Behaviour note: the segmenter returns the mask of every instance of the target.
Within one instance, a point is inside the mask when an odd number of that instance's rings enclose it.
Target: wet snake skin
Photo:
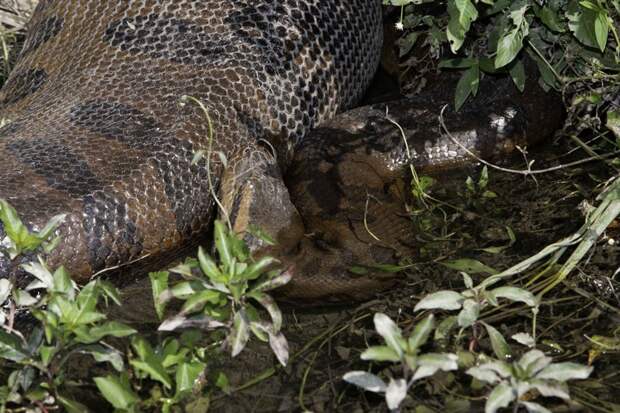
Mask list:
[[[279,241],[272,249],[246,232],[245,238],[255,252],[275,254],[294,279],[279,292],[282,298],[295,302],[323,303],[366,298],[393,282],[394,274],[376,270],[378,264],[394,264],[411,251],[414,236],[404,206],[407,191],[402,172],[411,160],[418,167],[465,163],[470,157],[443,134],[436,119],[440,107],[453,98],[435,92],[416,99],[362,108],[327,121],[359,101],[378,65],[382,37],[380,1],[376,0],[105,0],[41,0],[14,70],[0,93],[0,118],[10,122],[0,130],[0,196],[15,207],[31,230],[40,229],[54,214],[68,214],[58,231],[62,242],[47,258],[50,266],[65,265],[75,279],[82,283],[99,274],[115,272],[127,277],[131,268],[159,269],[203,238],[218,210],[215,195],[220,202],[219,215],[241,233],[256,224]],[[498,157],[533,136],[547,135],[556,121],[537,116],[541,108],[560,107],[557,101],[541,100],[533,106],[510,100],[510,82],[488,84],[487,100],[472,104],[462,114],[447,111],[446,122],[467,148],[484,156]],[[0,277],[25,278],[18,265],[0,254]],[[386,105],[394,111],[394,119],[385,117]],[[408,154],[403,139],[411,140]],[[0,224],[0,241],[6,237]]]

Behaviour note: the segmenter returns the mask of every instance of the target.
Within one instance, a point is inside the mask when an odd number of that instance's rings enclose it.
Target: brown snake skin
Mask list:
[[[360,212],[351,225],[351,217],[338,215],[347,208],[340,200],[331,210],[314,206],[324,194],[329,202],[329,167],[313,156],[323,149],[306,150],[315,139],[304,140],[310,129],[358,101],[377,68],[382,37],[380,1],[376,0],[57,0],[42,0],[34,14],[28,36],[16,66],[0,95],[0,117],[11,122],[0,130],[0,196],[14,205],[30,229],[40,229],[52,215],[67,213],[67,219],[59,230],[63,242],[47,257],[50,266],[65,265],[78,282],[100,273],[135,262],[163,262],[208,229],[216,210],[211,190],[215,187],[236,230],[241,231],[254,223],[276,236],[281,245],[274,252],[292,269],[295,278],[283,293],[293,299],[330,299],[360,298],[372,294],[386,277],[351,275],[346,269],[366,254],[377,262],[392,262],[395,258],[386,245],[373,245],[372,239],[359,235]],[[395,210],[381,218],[379,209],[397,208],[386,202],[382,207],[369,206],[376,232],[392,238],[408,238],[402,214]],[[399,160],[379,156],[372,168],[395,170],[404,166],[400,141],[392,138],[381,153],[397,148]],[[203,102],[214,126],[212,148],[205,113],[191,101],[180,102],[185,94]],[[296,145],[301,145],[289,181],[293,203],[281,174],[291,162]],[[19,270],[4,257],[0,257],[0,277]],[[453,155],[439,142],[437,157],[431,163],[444,161]],[[357,186],[383,185],[368,175],[360,179]],[[311,189],[307,175],[326,178]],[[208,153],[197,164],[191,163],[198,150]],[[371,155],[376,151],[355,147],[352,153]],[[354,175],[342,173],[336,179],[356,179]],[[263,245],[247,236],[255,250]],[[488,113],[481,123],[489,129]],[[316,217],[322,216],[328,224],[319,224]],[[0,224],[0,239],[5,238]]]

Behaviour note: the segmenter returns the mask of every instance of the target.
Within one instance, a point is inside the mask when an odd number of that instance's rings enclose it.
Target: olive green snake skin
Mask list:
[[[58,231],[63,240],[47,258],[50,266],[65,265],[75,279],[83,283],[92,276],[138,264],[146,267],[165,264],[205,234],[217,213],[213,195],[216,190],[227,217],[239,232],[254,224],[265,229],[280,242],[274,251],[247,235],[253,249],[274,253],[293,274],[293,282],[282,291],[289,299],[334,300],[367,297],[394,277],[352,274],[347,267],[398,260],[392,241],[409,243],[406,221],[394,205],[399,191],[382,182],[393,179],[407,163],[400,135],[381,115],[385,107],[371,109],[375,127],[349,116],[349,138],[328,137],[311,147],[318,139],[307,138],[308,131],[358,102],[378,66],[382,37],[381,7],[379,0],[105,0],[42,0],[35,11],[26,40],[14,70],[0,94],[0,117],[11,122],[0,130],[0,196],[14,206],[30,229],[40,229],[54,214],[68,214]],[[389,140],[362,148],[358,145],[328,148],[328,143],[355,142],[360,131],[368,132],[391,128]],[[463,155],[444,142],[437,145],[425,140],[430,164]],[[352,181],[363,193],[347,200],[342,189],[329,187],[331,178]],[[16,264],[0,256],[0,276],[23,276]],[[366,204],[368,188],[382,188],[384,202]],[[484,114],[482,124],[489,130],[489,117],[506,115],[503,121],[515,119],[515,113]],[[372,237],[360,229],[361,222],[375,228]],[[350,212],[353,205],[368,205],[365,211]],[[357,172],[346,165],[368,165]],[[192,162],[199,151],[206,154],[197,162]],[[493,139],[490,153],[499,147]],[[358,162],[372,154],[375,160]],[[290,171],[286,186],[282,175]],[[366,172],[383,170],[376,176]]]

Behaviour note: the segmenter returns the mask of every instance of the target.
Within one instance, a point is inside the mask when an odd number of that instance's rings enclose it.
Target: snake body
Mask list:
[[[463,162],[468,154],[448,140],[438,128],[436,117],[446,91],[387,106],[397,109],[395,119],[385,117],[386,105],[363,108],[324,123],[359,100],[378,66],[382,37],[381,7],[379,0],[42,0],[34,13],[28,35],[16,65],[0,94],[0,119],[10,122],[0,130],[0,197],[14,206],[30,230],[40,230],[52,216],[67,214],[58,230],[61,242],[46,258],[50,267],[64,265],[78,282],[115,269],[162,266],[202,237],[218,212],[240,233],[255,224],[276,238],[278,246],[271,249],[246,232],[246,240],[254,251],[276,255],[293,275],[293,281],[280,291],[284,297],[316,303],[366,298],[394,277],[376,269],[378,264],[396,264],[404,251],[410,251],[413,237],[403,206],[402,172],[410,161],[421,167]],[[497,96],[470,106],[469,112],[447,115],[447,123],[471,151],[492,156],[510,151],[528,135],[539,135],[555,122],[536,115],[555,103],[541,98],[536,108],[510,101],[506,81],[503,86],[489,85],[487,96]],[[0,253],[0,276],[26,279],[18,263]],[[324,125],[311,135],[307,133],[320,123]],[[7,241],[0,223],[0,240]]]
[[[375,0],[237,0],[62,0],[40,2],[34,14],[26,41],[14,69],[0,95],[0,117],[11,122],[0,130],[0,158],[3,164],[0,180],[0,196],[14,206],[31,229],[40,229],[54,214],[68,214],[59,231],[63,241],[48,258],[50,266],[64,264],[77,280],[83,281],[95,273],[133,261],[174,251],[206,230],[215,213],[212,187],[219,187],[225,169],[255,168],[276,177],[280,174],[272,148],[282,164],[309,129],[359,100],[377,67],[382,36],[380,3]],[[195,104],[179,102],[182,96],[191,96],[203,103],[212,123],[211,131],[203,110]],[[198,151],[211,153],[198,163],[191,163]],[[6,256],[0,271],[9,272]]]

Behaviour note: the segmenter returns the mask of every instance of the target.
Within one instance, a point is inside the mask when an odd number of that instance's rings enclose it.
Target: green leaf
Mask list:
[[[87,413],[91,411],[84,405],[74,400],[65,397],[58,394],[58,400],[62,405],[67,413]]]
[[[492,275],[499,273],[495,269],[484,264],[477,260],[471,259],[456,259],[458,260],[444,261],[439,263],[451,269],[465,272],[469,274],[476,274],[480,273]]]
[[[399,355],[391,347],[387,346],[371,346],[363,352],[360,357],[362,360],[385,361],[389,361],[396,362],[400,360]]]
[[[555,10],[545,5],[541,8],[538,7],[534,9],[537,16],[549,30],[560,33],[567,31],[562,24],[558,15]]]
[[[594,29],[596,41],[601,52],[605,50],[606,45],[609,31],[609,22],[608,17],[606,13],[599,12],[596,15],[594,23]]]
[[[523,355],[517,364],[525,373],[529,378],[535,375],[550,364],[552,361],[551,357],[547,357],[542,351],[536,349],[532,349]]]
[[[172,380],[168,374],[163,366],[160,358],[155,355],[152,355],[143,360],[130,360],[130,364],[135,368],[142,371],[154,380],[161,382],[166,388],[172,388]]]
[[[499,383],[493,390],[489,395],[488,399],[485,406],[485,413],[495,413],[498,409],[507,407],[512,401],[516,399],[516,393],[511,386],[505,383]]]
[[[46,264],[41,257],[38,257],[38,262],[32,262],[20,265],[27,272],[32,275],[41,282],[41,285],[36,288],[44,288],[50,290],[54,287],[54,278],[52,274]]]
[[[599,34],[597,34],[597,21],[599,18],[599,13],[593,10],[581,7],[577,2],[570,2],[569,6],[566,14],[568,18],[568,24],[569,28],[577,40],[586,46],[594,48],[600,48],[599,38],[602,28],[600,21],[599,24]]]
[[[15,336],[0,330],[0,358],[10,360],[16,362],[20,362],[28,358],[28,356],[23,348],[20,340]]]
[[[570,362],[565,362],[563,363],[555,363],[546,367],[536,375],[536,379],[549,379],[563,382],[564,381],[576,379],[585,379],[592,373],[593,367]]]
[[[53,275],[53,287],[54,291],[62,293],[66,295],[70,298],[74,297],[77,286],[75,282],[71,278],[64,266],[60,266],[62,267],[57,268]]]
[[[487,369],[479,367],[471,367],[465,372],[480,381],[488,383],[493,384],[500,382],[501,378],[494,371]]]
[[[402,339],[401,331],[394,322],[393,320],[383,313],[375,313],[373,321],[374,321],[375,329],[378,334],[382,336],[388,346],[394,350],[398,354],[399,358],[403,356]]]
[[[458,111],[462,106],[470,95],[476,95],[478,90],[480,80],[479,65],[477,64],[472,66],[463,73],[457,84],[455,94],[455,110]]]
[[[440,322],[435,331],[434,338],[436,340],[444,340],[450,337],[450,331],[453,329],[457,322],[457,316],[449,316]]]
[[[16,210],[3,199],[0,199],[0,220],[3,224],[3,227],[6,234],[15,244],[19,250],[34,250],[41,244],[42,240],[31,234],[21,220]]]
[[[446,353],[428,353],[421,355],[418,359],[418,363],[419,367],[416,371],[412,380],[419,380],[419,379],[431,376],[440,370],[443,371],[452,371],[458,369],[458,357],[456,354]]]
[[[268,280],[259,283],[253,287],[252,292],[263,292],[272,290],[278,288],[287,284],[292,279],[292,275],[290,271],[284,271],[279,275]]]
[[[131,341],[131,345],[135,352],[141,360],[144,360],[153,355],[154,355],[154,351],[151,345],[144,337],[138,335],[133,337]]]
[[[525,88],[526,75],[524,66],[522,60],[516,60],[511,66],[510,64],[509,72],[514,84],[520,92],[523,92]]]
[[[367,372],[363,371],[350,371],[343,376],[343,380],[347,382],[355,385],[365,390],[377,393],[384,393],[387,387],[383,380],[377,376]]]
[[[108,282],[100,279],[96,282],[101,293],[103,294],[104,298],[108,299],[108,298],[112,300],[116,305],[121,305],[121,299],[119,290],[115,286]],[[106,299],[106,304],[108,303]]]
[[[183,392],[192,390],[196,381],[206,368],[206,364],[198,362],[192,363],[182,363],[177,366],[176,371],[176,394],[178,395]]]
[[[468,299],[463,302],[462,306],[462,310],[458,313],[458,323],[460,327],[464,328],[469,327],[474,324],[477,320],[480,312],[480,306],[478,302],[472,299]]]
[[[244,262],[248,260],[250,256],[249,249],[244,241],[238,235],[233,232],[229,233],[229,240],[232,252],[234,257],[239,261]]]
[[[267,310],[272,320],[274,333],[276,333],[280,331],[282,324],[282,314],[277,304],[274,299],[270,296],[262,292],[253,292],[247,295],[252,298],[258,302],[262,306]]]
[[[216,304],[220,303],[221,297],[221,293],[217,291],[213,290],[203,290],[192,295],[187,299],[182,308],[181,311],[182,314],[189,314],[194,312],[201,311],[207,303]]]
[[[552,411],[537,403],[524,401],[521,401],[520,404],[521,404],[527,409],[528,413],[552,413]]]
[[[222,283],[227,281],[225,276],[221,273],[217,265],[213,259],[206,253],[202,247],[199,247],[198,253],[198,257],[201,269],[204,274],[209,278],[211,282],[216,283]]]
[[[275,258],[267,256],[260,259],[256,262],[252,264],[245,270],[241,276],[243,280],[254,280],[261,276],[272,264],[278,262]]]
[[[464,300],[463,296],[459,293],[449,290],[443,290],[425,296],[418,302],[414,308],[414,312],[425,309],[430,309],[457,310],[461,308]]]
[[[232,265],[232,258],[233,254],[229,240],[228,230],[224,223],[223,224],[220,220],[216,220],[214,226],[215,238],[215,242],[216,248],[219,254],[219,257],[225,268],[230,269]]]
[[[421,321],[417,323],[415,327],[408,340],[409,351],[417,351],[421,346],[425,344],[428,338],[434,327],[434,314],[430,314]]]
[[[484,322],[482,322],[486,329],[490,339],[492,347],[498,359],[503,360],[507,360],[511,355],[511,351],[509,346],[501,333],[496,329],[492,326]]]
[[[391,378],[385,391],[385,397],[386,403],[391,412],[397,409],[405,398],[407,394],[407,382],[403,379],[397,379]]]
[[[166,271],[162,271],[160,272],[153,272],[149,274],[151,284],[153,299],[154,306],[159,320],[163,318],[167,302],[159,299],[162,293],[167,290],[168,286],[169,273]]]
[[[232,351],[232,357],[237,356],[245,347],[250,337],[250,329],[249,322],[246,315],[244,310],[242,309],[235,314],[233,321],[233,328],[231,332],[229,337]]]
[[[495,298],[505,298],[511,301],[522,302],[531,307],[535,307],[538,303],[537,299],[533,294],[526,290],[521,288],[515,287],[505,286],[507,287],[500,287],[492,290],[491,292]]]
[[[62,224],[66,217],[66,214],[61,214],[53,217],[48,221],[43,229],[36,234],[36,236],[39,240],[44,241],[48,239],[58,227]]]
[[[139,401],[138,396],[134,393],[126,380],[122,380],[117,376],[109,375],[105,377],[95,377],[94,380],[96,385],[100,392],[104,397],[114,408],[119,409],[127,410],[134,404]]]
[[[514,60],[514,59],[521,50],[523,46],[523,32],[519,29],[514,29],[502,35],[498,43],[497,55],[495,61],[495,67],[500,68],[505,66]]]
[[[121,352],[113,348],[105,347],[98,345],[94,345],[90,346],[86,346],[79,351],[82,353],[91,355],[97,362],[101,363],[105,362],[109,362],[116,371],[122,372],[124,368],[123,355]]]
[[[112,321],[93,327],[89,330],[88,337],[84,337],[84,339],[79,341],[87,344],[95,342],[100,340],[104,337],[108,336],[119,337],[126,337],[136,333],[138,331],[122,323],[115,321]]]

